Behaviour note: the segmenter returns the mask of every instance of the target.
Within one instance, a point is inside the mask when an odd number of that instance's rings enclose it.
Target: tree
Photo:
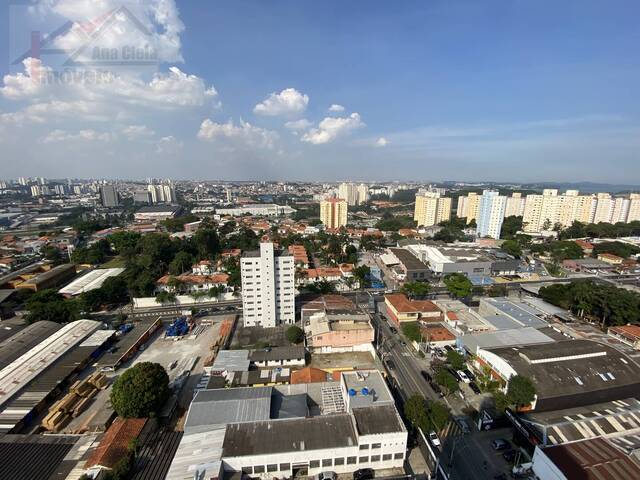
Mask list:
[[[510,402],[506,394],[502,390],[498,390],[493,393],[493,398],[495,407],[499,412],[503,412],[510,406]]]
[[[370,274],[370,267],[366,265],[361,265],[354,268],[353,273],[354,277],[359,281],[360,288],[366,288],[370,282],[369,278]]]
[[[172,275],[180,275],[185,272],[190,270],[194,262],[193,256],[189,252],[181,251],[176,254],[172,260],[169,265],[169,273]]]
[[[26,318],[29,323],[42,320],[46,320],[61,323],[66,323],[75,320],[79,318],[79,305],[77,301],[73,299],[67,300],[54,289],[47,289],[33,294],[26,302],[26,307],[29,312]]]
[[[422,342],[422,333],[419,326],[417,322],[402,322],[402,331],[405,337],[411,341],[418,342]]]
[[[612,254],[623,258],[627,258],[633,255],[640,253],[640,248],[630,244],[614,241],[616,242],[604,242],[595,244],[593,248],[593,256],[596,257],[601,254],[604,253]]]
[[[194,243],[196,247],[199,258],[204,259],[209,258],[213,259],[221,250],[220,240],[217,232],[214,227],[207,226],[199,228],[194,237]],[[248,230],[252,233],[254,231]],[[255,237],[254,233],[253,237]]]
[[[292,344],[298,344],[302,342],[304,338],[304,331],[299,327],[295,325],[291,325],[286,331],[286,337],[288,341]]]
[[[106,303],[123,303],[129,301],[130,297],[128,292],[127,283],[125,279],[119,276],[111,277],[106,279],[100,289],[99,289],[103,298]]]
[[[454,350],[447,350],[447,361],[453,369],[457,370],[461,370],[464,368],[465,362],[464,356],[458,352]]]
[[[401,287],[402,292],[406,294],[410,298],[423,297],[427,295],[431,291],[431,287],[428,283],[424,282],[407,282]]]
[[[532,381],[527,377],[516,375],[509,379],[509,383],[507,393],[507,397],[510,404],[519,407],[529,405],[535,398],[536,391]]]
[[[161,304],[174,303],[176,300],[176,295],[173,293],[165,291],[162,291],[157,294],[155,298],[156,302]]]
[[[488,290],[488,295],[491,297],[500,297],[507,296],[507,289],[506,285],[503,285],[495,284],[490,286]]]
[[[429,406],[428,416],[435,431],[439,431],[443,429],[446,425],[449,420],[450,414],[449,408],[440,402],[431,402]]]
[[[504,218],[503,223],[501,229],[500,238],[505,239],[512,239],[516,236],[517,232],[522,230],[523,226],[523,218],[520,216],[510,216]]]
[[[429,425],[427,413],[427,403],[424,397],[419,394],[414,394],[408,399],[404,405],[404,414],[406,418],[414,428],[419,428],[426,432],[429,432]]]
[[[466,276],[462,274],[458,273],[452,273],[444,276],[444,282],[448,290],[454,297],[458,298],[462,298],[466,297],[470,295],[472,290],[472,284]]]
[[[52,245],[46,245],[41,248],[40,253],[43,255],[45,259],[51,261],[56,265],[62,263],[63,259],[62,255],[59,249]]]
[[[453,393],[459,389],[458,383],[452,374],[448,370],[444,368],[440,368],[437,372],[435,378],[436,383],[446,389],[447,393]]]
[[[522,249],[518,241],[514,240],[507,240],[502,243],[500,248],[507,253],[512,256],[518,258],[522,257]]]
[[[170,393],[169,386],[169,378],[165,370],[160,364],[149,362],[141,362],[128,369],[114,382],[110,398],[113,407],[117,414],[124,418],[141,418],[155,415],[162,407],[168,398]]]

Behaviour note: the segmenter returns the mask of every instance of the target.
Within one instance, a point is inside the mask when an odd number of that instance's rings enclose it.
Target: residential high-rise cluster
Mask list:
[[[177,199],[174,186],[172,182],[168,180],[168,182],[157,184],[151,183],[147,186],[147,190],[149,193],[149,199],[151,203],[175,203]]]
[[[417,225],[427,227],[439,224],[441,222],[450,220],[451,216],[451,211],[452,199],[448,197],[443,197],[439,192],[428,191],[428,192],[417,193],[415,201],[414,219],[417,223]]]
[[[478,237],[486,237],[499,239],[506,208],[507,200],[507,196],[502,196],[496,191],[484,190],[479,205],[478,216],[476,220],[477,224],[477,233]]]
[[[267,242],[262,242],[258,251],[246,252],[241,259],[241,273],[244,326],[251,326],[274,327],[281,324],[291,324],[295,322],[295,267],[293,255],[287,252],[276,252],[273,243]]]
[[[117,207],[119,204],[119,195],[114,185],[104,185],[100,187],[100,196],[101,202],[104,207]]]
[[[320,202],[320,219],[327,229],[336,229],[347,225],[347,210],[348,208],[347,203],[344,199],[336,198],[330,198]]]
[[[640,194],[634,193],[624,196],[613,196],[608,193],[589,194],[581,195],[578,190],[568,190],[560,195],[557,189],[546,189],[540,194],[530,194],[523,198],[521,193],[515,192],[509,197],[505,197],[504,217],[513,216],[523,216],[523,229],[527,232],[536,232],[552,229],[558,225],[563,228],[567,228],[575,221],[586,223],[627,223],[640,220]],[[484,194],[472,193],[458,197],[457,217],[466,218],[468,224],[475,219],[477,224]]]
[[[350,183],[342,183],[338,186],[337,197],[345,200],[349,206],[354,206],[363,204],[367,202],[369,198],[369,187],[365,184],[357,184],[349,182]]]

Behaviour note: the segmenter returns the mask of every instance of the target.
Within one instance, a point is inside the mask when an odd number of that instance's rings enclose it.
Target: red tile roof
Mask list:
[[[423,313],[430,312],[441,312],[440,308],[432,302],[427,300],[417,301],[419,300],[409,300],[404,294],[399,293],[395,294],[391,294],[385,295],[385,299],[393,306],[398,313],[404,313],[419,312]]]
[[[328,379],[328,373],[323,370],[311,367],[306,367],[302,369],[296,370],[291,372],[290,381],[291,384],[302,384],[313,383],[326,382]]]
[[[117,462],[127,455],[130,442],[139,436],[147,421],[147,418],[134,419],[136,418],[125,419],[118,417],[106,432],[99,445],[88,460],[84,468],[89,468],[96,465],[108,468],[113,468]]]

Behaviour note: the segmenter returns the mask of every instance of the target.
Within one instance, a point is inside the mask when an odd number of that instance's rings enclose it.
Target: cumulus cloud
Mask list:
[[[130,140],[141,138],[145,138],[152,137],[155,133],[154,131],[145,125],[130,125],[122,129],[122,134]]]
[[[240,119],[238,126],[231,120],[225,123],[216,123],[209,119],[205,119],[202,123],[197,135],[199,139],[206,141],[215,142],[219,140],[230,142],[235,146],[274,149],[279,136],[276,132],[257,127]]]
[[[272,92],[268,98],[254,107],[254,113],[260,115],[270,116],[289,115],[301,113],[306,110],[310,98],[305,94],[303,94],[294,88],[287,88],[278,93]]]
[[[319,123],[318,128],[311,129],[302,136],[301,140],[305,142],[317,145],[329,143],[340,137],[366,125],[361,120],[360,115],[355,112],[347,117],[326,117]]]
[[[328,111],[331,112],[343,112],[345,109],[345,107],[339,104],[333,104],[329,107]]]
[[[156,152],[159,154],[174,154],[183,147],[183,142],[177,139],[173,136],[170,135],[160,138],[156,145]]]
[[[301,120],[289,121],[285,123],[285,128],[286,128],[295,132],[296,131],[300,131],[305,130],[311,127],[313,123],[306,119],[299,119]]]
[[[73,142],[81,141],[82,142],[107,142],[112,140],[112,135],[107,132],[100,132],[90,129],[85,129],[75,133],[57,129],[52,131],[44,137],[40,139],[40,143],[48,144],[50,143]]]
[[[380,137],[376,140],[375,145],[378,147],[384,147],[388,145],[389,143],[389,142],[386,138],[382,137]]]
[[[41,0],[30,10],[39,16],[58,15],[72,22],[71,28],[53,39],[52,46],[65,51],[77,62],[93,61],[93,47],[96,46],[107,51],[124,52],[128,49],[133,49],[137,52],[146,52],[159,62],[182,62],[180,34],[184,31],[184,25],[181,20],[174,0],[100,0]]]

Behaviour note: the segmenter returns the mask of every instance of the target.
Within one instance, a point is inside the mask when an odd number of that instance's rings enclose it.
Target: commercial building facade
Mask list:
[[[273,327],[280,324],[292,324],[295,320],[295,267],[293,254],[274,252],[274,243],[262,242],[259,251],[245,253],[241,259],[241,271],[244,326],[252,326]]]

